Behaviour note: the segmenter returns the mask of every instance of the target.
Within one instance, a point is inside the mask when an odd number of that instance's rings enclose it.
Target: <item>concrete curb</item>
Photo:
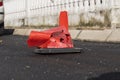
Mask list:
[[[96,41],[105,42],[107,37],[107,35],[108,37],[111,32],[111,30],[83,30],[79,36],[78,35],[78,39],[82,40],[91,41]]]
[[[108,29],[110,30],[69,30],[69,31],[71,35],[72,39],[76,39],[84,41],[90,41],[105,42],[120,42],[120,34],[119,36],[120,32],[120,29],[112,30]],[[29,36],[30,32],[33,31],[43,31],[43,29],[15,29],[14,33],[12,34],[15,35]]]
[[[25,33],[29,30],[27,29],[15,29],[13,33],[13,35],[23,35],[24,37]]]
[[[107,40],[107,42],[120,42],[120,29],[115,29],[117,30],[112,31],[112,33]]]
[[[80,34],[82,31],[83,30],[69,30],[69,31],[71,35],[72,39],[77,39]]]

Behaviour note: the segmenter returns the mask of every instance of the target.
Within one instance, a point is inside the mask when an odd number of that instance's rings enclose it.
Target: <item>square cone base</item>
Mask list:
[[[60,54],[63,53],[81,53],[82,49],[80,48],[41,48],[39,49],[35,49],[34,52],[38,54],[51,54],[51,53],[55,54],[60,53]]]

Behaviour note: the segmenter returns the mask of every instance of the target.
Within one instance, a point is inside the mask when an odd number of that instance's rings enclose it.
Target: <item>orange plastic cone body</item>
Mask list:
[[[67,11],[64,11],[60,13],[59,20],[59,26],[62,27],[66,28],[68,31],[68,16]]]
[[[30,34],[28,41],[27,40],[28,46],[32,47],[47,48],[73,48],[73,45],[71,37],[68,31],[68,16],[66,11],[62,11],[61,13],[60,11],[59,22],[59,27],[52,28],[52,29],[39,32],[37,31],[32,31]]]
[[[33,46],[37,46],[41,45],[50,39],[51,34],[49,34],[42,32],[32,31],[30,34],[28,41],[27,41],[30,47]]]

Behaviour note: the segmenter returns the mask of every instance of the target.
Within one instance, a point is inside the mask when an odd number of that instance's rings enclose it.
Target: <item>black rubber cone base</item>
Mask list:
[[[38,49],[35,49],[34,52],[37,53],[42,54],[46,54],[55,53],[53,54],[62,53],[81,53],[82,49],[80,48],[42,48]]]

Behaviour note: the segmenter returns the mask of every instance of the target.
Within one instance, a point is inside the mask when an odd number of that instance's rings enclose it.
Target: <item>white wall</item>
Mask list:
[[[53,26],[58,24],[58,15],[60,11],[64,10],[68,11],[69,17],[69,24],[72,26],[79,26],[81,21],[80,21],[83,17],[84,19],[84,23],[88,23],[91,19],[92,18],[96,18],[94,19],[104,23],[105,17],[105,15],[100,13],[100,11],[109,11],[110,15],[109,16],[110,19],[113,19],[110,24],[113,23],[115,23],[116,22],[115,20],[119,17],[111,17],[112,14],[114,16],[116,9],[117,6],[117,10],[120,5],[120,1],[118,0],[6,0],[4,1],[5,17],[5,25],[6,27],[10,26],[15,27],[28,26],[26,25],[33,26],[42,26],[44,25],[49,26]],[[119,15],[119,9],[117,14],[116,12],[117,15]],[[117,22],[118,24],[119,22],[119,21]],[[81,17],[82,15],[82,18]]]

